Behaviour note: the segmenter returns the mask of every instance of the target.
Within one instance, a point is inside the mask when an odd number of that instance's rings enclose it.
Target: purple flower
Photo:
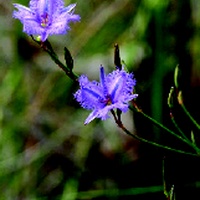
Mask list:
[[[136,82],[132,73],[130,74],[124,71],[124,69],[120,70],[118,69],[106,75],[102,66],[100,68],[100,83],[96,81],[89,81],[85,75],[80,75],[79,81],[80,89],[73,95],[76,99],[81,105],[84,109],[93,110],[87,118],[84,124],[90,123],[93,119],[97,118],[101,118],[103,121],[109,117],[108,114],[109,111],[116,108],[120,109],[122,112],[126,112],[128,109],[128,102],[137,97],[137,94],[133,94],[133,90]]]
[[[70,4],[69,6],[65,7],[64,8],[64,4],[63,0],[30,0],[29,7],[29,8],[19,4],[13,4],[15,8],[19,9],[13,12],[13,17],[20,20],[22,22],[23,26],[23,31],[27,33],[29,35],[38,35],[40,36],[40,40],[44,42],[47,38],[49,35],[60,34],[66,34],[69,29],[70,29],[69,24],[70,21],[75,22],[80,20],[80,16],[75,14],[74,13],[73,15],[76,4]]]

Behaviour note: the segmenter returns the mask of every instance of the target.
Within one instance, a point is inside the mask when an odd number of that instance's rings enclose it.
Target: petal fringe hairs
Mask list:
[[[13,18],[19,19],[23,25],[23,31],[29,35],[35,35],[39,36],[39,40],[43,42],[47,39],[49,35],[66,34],[69,29],[70,29],[69,24],[69,22],[76,22],[80,20],[80,16],[76,14],[74,14],[74,11],[76,4],[70,4],[69,6],[65,7],[64,8],[64,4],[63,0],[31,0],[29,4],[29,7],[26,7],[20,4],[13,4],[16,9],[18,9],[13,12]]]
[[[128,109],[128,102],[137,97],[137,94],[133,94],[134,86],[136,85],[136,81],[132,73],[128,73],[124,71],[124,69],[120,70],[118,69],[106,75],[102,66],[100,68],[100,83],[96,81],[89,81],[86,75],[80,76],[79,81],[80,88],[74,95],[75,99],[79,102],[82,107],[89,110],[93,110],[87,118],[84,124],[90,123],[93,119],[98,118],[104,120],[109,117],[108,112],[111,110],[116,108],[121,110],[122,112],[126,112]]]

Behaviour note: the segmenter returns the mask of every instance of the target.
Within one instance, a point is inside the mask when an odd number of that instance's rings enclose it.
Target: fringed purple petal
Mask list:
[[[86,120],[85,119],[85,124],[90,123],[93,119],[98,118],[104,120],[109,117],[108,112],[111,110],[116,108],[121,110],[123,112],[128,112],[128,102],[137,97],[137,94],[133,94],[134,87],[136,83],[135,78],[134,80],[133,74],[128,73],[123,70],[116,70],[106,76],[105,72],[103,67],[101,65],[100,70],[100,83],[94,81],[90,82],[86,76],[82,75],[79,79],[80,89],[76,92],[74,96],[81,105],[84,108],[93,110]]]
[[[76,14],[74,14],[73,15],[76,4],[72,4],[66,7],[64,7],[64,1],[62,0],[31,0],[29,4],[30,8],[28,8],[19,4],[13,4],[16,9],[18,9],[18,11],[15,10],[13,13],[13,17],[18,19],[22,22],[24,29],[23,27],[24,32],[25,32],[30,35],[39,35],[42,41],[45,41],[49,35],[60,34],[66,34],[69,29],[70,29],[69,24],[71,22],[76,22],[80,20],[80,16]]]
[[[25,18],[30,18],[34,19],[35,17],[35,13],[31,10],[28,8],[19,4],[13,4],[14,6],[17,10],[13,11],[13,18],[19,19],[23,24]]]
[[[135,79],[133,78],[133,74],[130,74],[126,72],[123,70],[117,70],[113,72],[109,74],[108,74],[107,78],[109,87],[109,92],[111,96],[111,99],[113,103],[118,102],[124,102],[124,103],[133,99],[135,97],[132,95],[134,87],[136,83]]]
[[[104,106],[104,101],[102,95],[102,89],[99,84],[98,82],[94,81],[90,82],[86,76],[82,75],[79,79],[80,88],[74,95],[74,96],[79,103],[80,103],[83,108],[88,109],[98,109]]]

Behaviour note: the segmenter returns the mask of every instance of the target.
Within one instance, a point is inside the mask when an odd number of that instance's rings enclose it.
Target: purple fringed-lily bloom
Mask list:
[[[120,70],[118,69],[106,75],[102,66],[100,68],[100,83],[96,81],[89,81],[86,75],[81,75],[79,78],[79,82],[80,88],[74,95],[75,99],[80,103],[82,107],[89,110],[93,110],[87,118],[84,124],[90,123],[93,119],[97,118],[101,118],[103,121],[109,117],[108,112],[113,109],[117,108],[124,112],[128,111],[128,102],[137,97],[139,95],[133,93],[134,88],[136,81],[132,73],[127,73],[124,69]]]
[[[18,9],[13,12],[13,18],[19,19],[23,25],[23,31],[29,35],[37,35],[39,36],[41,41],[44,42],[47,38],[49,35],[60,34],[66,34],[69,29],[70,29],[69,24],[69,22],[75,22],[80,20],[80,16],[76,14],[74,14],[74,9],[76,5],[77,4],[70,4],[69,6],[65,7],[64,8],[64,4],[63,0],[30,0],[29,7],[29,8],[19,4],[13,4],[16,9]]]

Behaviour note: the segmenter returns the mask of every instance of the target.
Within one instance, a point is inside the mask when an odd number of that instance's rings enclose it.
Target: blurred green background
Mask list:
[[[87,126],[82,125],[90,112],[81,108],[74,100],[73,94],[77,89],[73,82],[55,65],[49,56],[22,31],[22,25],[19,20],[12,19],[13,8],[12,3],[18,3],[28,6],[28,0],[5,1],[0,0],[0,200],[36,200],[57,199],[61,200],[92,199],[134,199],[142,200],[157,199],[161,200],[166,198],[163,191],[163,181],[166,181],[167,192],[173,185],[176,196],[176,200],[184,198],[193,199],[200,199],[199,180],[199,160],[164,151],[139,142],[127,136],[117,127],[112,118],[105,121],[95,120]],[[169,117],[169,110],[167,106],[167,98],[170,88],[173,84],[173,70],[178,63],[182,72],[179,81],[187,107],[199,122],[200,50],[200,0],[91,0],[85,1],[78,0],[75,12],[81,16],[81,22],[71,25],[71,31],[66,35],[49,37],[50,42],[62,61],[65,46],[69,49],[74,59],[74,72],[87,74],[91,80],[99,78],[99,65],[103,65],[108,73],[114,69],[114,44],[119,43],[121,57],[128,71],[134,72],[137,82],[136,91],[139,95],[137,102],[145,112],[173,129]],[[192,151],[155,127],[142,117],[129,112],[121,116],[125,125],[130,131],[143,137],[174,147]],[[194,128],[177,111],[177,117],[181,127],[187,134]],[[76,1],[65,1],[66,5]]]

